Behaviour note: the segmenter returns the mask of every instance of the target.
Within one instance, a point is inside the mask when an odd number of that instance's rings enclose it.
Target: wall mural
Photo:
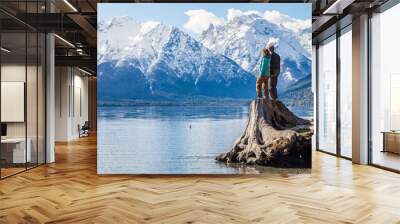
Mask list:
[[[313,95],[311,89],[311,4],[231,3],[207,4],[168,4],[100,3],[98,10],[98,174],[255,174],[272,171],[277,168],[311,168],[311,119],[313,111]]]

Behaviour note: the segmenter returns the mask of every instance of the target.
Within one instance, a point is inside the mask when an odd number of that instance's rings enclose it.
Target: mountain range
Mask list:
[[[98,23],[98,77],[99,81],[98,96],[100,100],[127,99],[173,99],[200,96],[222,98],[251,98],[255,96],[255,81],[258,69],[257,65],[260,55],[260,51],[270,39],[277,41],[279,46],[276,51],[281,55],[281,71],[278,88],[283,93],[302,79],[311,79],[311,62],[309,49],[305,44],[304,37],[307,33],[306,31],[302,34],[290,30],[278,24],[274,24],[259,16],[250,14],[236,17],[224,24],[216,26],[212,25],[199,36],[194,37],[176,27],[152,21],[144,22],[139,22],[129,17],[114,18],[110,21]],[[302,87],[307,89],[312,85]]]
[[[302,78],[310,74],[311,68],[311,62],[309,53],[299,40],[300,36],[292,31],[284,27],[268,21],[257,14],[244,14],[246,15],[237,16],[230,20],[225,25],[215,26],[211,25],[207,30],[202,33],[200,40],[206,47],[226,56],[232,59],[247,71],[251,72],[254,76],[258,75],[259,69],[257,65],[261,54],[261,49],[265,48],[269,41],[277,42],[278,47],[276,51],[281,57],[281,71],[280,80],[278,83],[278,89],[284,90]]]

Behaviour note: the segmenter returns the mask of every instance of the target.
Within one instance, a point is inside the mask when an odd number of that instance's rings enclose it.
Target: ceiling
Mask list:
[[[0,24],[2,32],[2,45],[13,50],[7,56],[8,60],[12,60],[17,61],[18,58],[23,59],[25,54],[29,60],[37,49],[32,42],[32,38],[36,37],[36,33],[53,32],[56,34],[55,43],[56,65],[77,66],[94,74],[96,73],[96,37],[97,33],[96,29],[97,23],[96,0],[15,0],[1,0],[0,5]],[[28,44],[25,53],[25,32],[27,32],[27,40]]]
[[[378,8],[390,0],[313,0],[312,19],[312,28],[313,44],[317,44],[328,37],[333,35],[336,31],[341,29],[352,23],[353,17],[357,17],[361,14],[371,12]]]

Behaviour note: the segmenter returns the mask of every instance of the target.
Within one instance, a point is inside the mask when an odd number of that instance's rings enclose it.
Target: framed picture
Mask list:
[[[310,120],[313,112],[313,95],[311,91],[311,4],[227,3],[204,4],[196,3],[161,4],[99,3],[98,12],[98,174],[251,174],[269,172],[276,168],[311,168],[311,137],[312,133]]]

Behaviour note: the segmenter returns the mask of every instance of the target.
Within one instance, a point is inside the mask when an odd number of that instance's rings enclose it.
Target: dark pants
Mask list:
[[[268,83],[269,77],[267,76],[261,76],[257,78],[256,89],[258,98],[259,97],[261,97],[261,90],[263,87],[264,92],[264,96],[265,98],[269,98]]]
[[[270,87],[270,94],[272,99],[276,99],[278,98],[277,89],[278,76],[271,76],[270,79],[270,83],[269,81]]]

